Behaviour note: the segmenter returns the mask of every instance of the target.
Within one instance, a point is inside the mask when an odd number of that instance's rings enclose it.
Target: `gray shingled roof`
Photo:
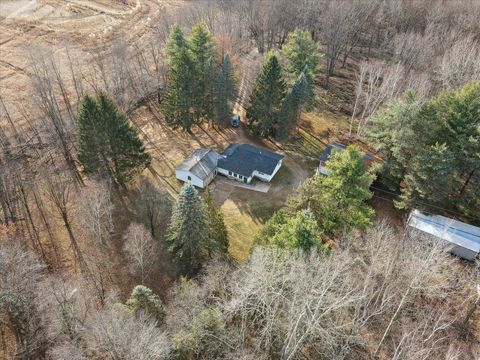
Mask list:
[[[207,179],[210,175],[215,170],[217,166],[217,162],[220,156],[216,151],[206,148],[202,148],[195,151],[175,169],[180,170],[190,171],[194,175],[203,180]]]
[[[218,167],[246,177],[252,176],[253,172],[256,170],[265,174],[271,175],[280,160],[285,156],[265,149],[252,146],[248,144],[230,144],[218,160]]]
[[[320,156],[320,161],[327,161],[336,153],[345,150],[347,146],[344,144],[339,143],[335,142],[333,142],[327,145],[327,146]],[[370,154],[366,153],[364,155],[364,160],[372,160],[373,158]]]

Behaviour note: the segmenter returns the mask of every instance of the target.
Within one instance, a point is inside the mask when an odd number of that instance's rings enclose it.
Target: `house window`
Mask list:
[[[230,170],[228,173],[231,177],[232,173]]]
[[[187,177],[190,182],[191,180],[191,176],[189,176]]]

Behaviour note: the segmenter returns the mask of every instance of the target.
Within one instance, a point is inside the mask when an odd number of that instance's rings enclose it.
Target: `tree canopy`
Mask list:
[[[431,206],[454,207],[466,215],[473,215],[480,202],[480,175],[480,86],[480,82],[474,82],[460,89],[444,92],[422,104],[417,99],[414,93],[408,92],[398,99],[392,101],[372,117],[366,136],[386,159],[381,171],[383,181],[392,189],[398,189],[402,183],[400,200],[396,205],[402,208],[420,207],[429,209]]]
[[[144,145],[137,132],[132,126],[124,113],[119,110],[110,98],[102,92],[93,97],[86,95],[83,99],[76,117],[79,135],[79,144],[78,159],[86,174],[97,174],[104,177],[110,175],[119,184],[124,184],[132,179],[134,175],[140,172],[149,165],[151,158],[145,151]]]
[[[305,93],[307,109],[311,109],[314,98],[314,80],[318,72],[320,62],[322,55],[319,50],[318,46],[312,38],[310,32],[297,29],[288,35],[287,41],[283,47],[282,52],[284,56],[288,61],[288,71],[295,80],[303,71],[306,80],[305,89]]]
[[[282,76],[282,69],[279,61],[277,57],[274,53],[268,53],[265,58],[261,71],[256,80],[255,86],[250,97],[250,103],[247,109],[248,127],[256,135],[268,137],[275,134],[276,126],[277,125],[283,99],[284,99],[286,86]]]
[[[161,109],[165,117],[166,123],[175,128],[181,128],[184,130],[190,130],[195,123],[196,119],[194,111],[195,107],[194,98],[197,90],[196,85],[193,80],[196,78],[196,69],[193,57],[187,40],[178,24],[175,24],[172,28],[166,47],[166,53],[168,73],[168,77],[163,94],[161,102]]]
[[[369,188],[375,177],[370,170],[365,169],[364,154],[357,146],[349,145],[346,150],[334,154],[328,162],[329,177],[318,173],[304,183],[295,195],[288,200],[286,210],[290,216],[300,210],[310,208],[317,221],[320,230],[330,236],[338,232],[347,231],[357,228],[362,229],[371,224],[371,220],[374,210],[365,202],[373,196]]]
[[[185,184],[182,188],[175,203],[165,239],[169,252],[173,255],[173,259],[182,273],[189,275],[193,275],[199,270],[203,262],[214,253],[219,254],[226,254],[228,251],[228,234],[223,220],[223,216],[215,203],[211,194],[207,192],[205,200],[202,200],[197,191],[191,184]]]

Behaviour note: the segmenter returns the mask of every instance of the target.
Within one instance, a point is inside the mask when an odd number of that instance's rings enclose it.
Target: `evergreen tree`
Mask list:
[[[106,171],[107,160],[104,156],[108,153],[106,133],[100,131],[101,125],[96,99],[87,94],[83,98],[80,104],[78,112],[76,116],[76,121],[78,129],[79,144],[78,159],[83,168],[83,172],[87,174],[94,174],[102,171]]]
[[[250,100],[250,104],[247,110],[248,126],[251,131],[256,135],[267,137],[275,134],[275,128],[277,124],[282,102],[285,95],[285,83],[282,77],[282,71],[281,66],[276,55],[270,52],[266,57],[263,66],[257,79]]]
[[[166,48],[168,78],[165,87],[161,103],[161,109],[165,117],[167,124],[175,128],[180,128],[189,131],[194,124],[198,116],[197,106],[198,102],[195,97],[198,92],[198,86],[195,82],[198,68],[195,64],[189,45],[180,27],[177,24],[172,27],[171,33]]]
[[[212,39],[212,35],[204,23],[197,23],[192,29],[191,37],[189,39],[189,43],[191,51],[193,64],[195,70],[191,81],[194,85],[193,101],[195,121],[198,125],[204,118],[213,119],[213,99],[214,85],[213,81],[215,73],[215,50],[214,43]]]
[[[204,211],[205,217],[209,232],[208,238],[209,240],[209,249],[223,254],[227,254],[229,245],[228,232],[224,222],[224,218],[213,197],[208,188],[204,198]]]
[[[480,82],[474,82],[461,89],[444,92],[421,105],[412,92],[408,92],[390,103],[371,118],[367,137],[377,148],[385,160],[381,170],[382,180],[393,189],[398,188],[402,180],[407,186],[402,189],[401,200],[396,204],[401,207],[424,207],[428,209],[437,203],[442,203],[442,207],[455,207],[464,214],[475,216],[480,199],[480,115]]]
[[[189,184],[185,184],[182,188],[173,209],[165,240],[168,247],[168,251],[173,255],[174,261],[182,272],[189,275],[195,274],[199,270],[202,263],[208,253],[208,243],[209,229],[205,218],[203,205],[198,193],[193,186]]]
[[[313,248],[325,250],[326,246],[322,242],[321,232],[318,227],[315,217],[310,209],[304,209],[306,210],[301,210],[294,216],[287,219],[284,223],[277,227],[274,235],[270,237],[267,241],[270,245],[285,249],[300,249],[305,252],[309,252]]]
[[[165,309],[163,304],[160,298],[150,289],[142,285],[137,285],[132,291],[131,296],[126,300],[125,306],[130,310],[136,313],[141,312],[152,317],[152,318],[156,320],[159,325],[162,323],[165,316]]]
[[[314,80],[318,72],[321,55],[318,46],[312,39],[310,32],[297,29],[288,35],[287,41],[283,48],[283,54],[288,61],[288,66],[287,70],[293,78],[297,78],[306,68],[308,70],[304,72],[306,82],[305,85],[305,104],[308,110],[312,108],[314,97]]]
[[[400,197],[400,201],[396,202],[397,207],[402,208],[423,207],[417,200],[427,201],[431,204],[441,205],[447,201],[450,193],[451,195],[457,184],[456,177],[454,173],[456,171],[455,162],[455,157],[445,144],[436,144],[433,146],[421,149],[411,162],[409,171],[404,179],[405,186]]]
[[[284,99],[279,117],[279,124],[277,132],[277,138],[282,141],[287,141],[291,131],[297,124],[301,111],[301,107],[305,100],[306,82],[306,78],[303,71]]]
[[[136,130],[132,127],[124,113],[118,110],[115,104],[103,93],[99,93],[95,99],[87,95],[83,100],[76,118],[79,131],[79,151],[78,158],[83,167],[84,173],[104,175],[108,172],[118,184],[125,184],[137,173],[143,170],[151,161],[150,155],[146,153],[142,142]]]
[[[318,173],[301,185],[296,194],[288,199],[286,207],[283,211],[285,219],[293,217],[301,210],[310,209],[314,215],[321,232],[329,236],[339,231],[348,231],[356,227],[362,229],[370,224],[370,219],[374,212],[372,208],[365,202],[374,195],[368,190],[375,176],[366,170],[363,158],[365,154],[355,146],[349,146],[344,151],[334,154],[328,162],[329,176],[325,176]]]
[[[233,69],[229,54],[227,53],[224,57],[222,64],[216,75],[214,85],[214,117],[217,124],[221,126],[225,126],[228,124],[230,112],[229,103],[234,97],[235,87],[233,73]]]
[[[362,229],[371,224],[370,218],[374,215],[374,210],[365,202],[373,196],[369,188],[375,177],[375,176],[366,170],[363,157],[364,153],[355,146],[351,145],[344,151],[334,154],[328,163],[329,176],[323,176],[320,182],[321,187],[316,197],[319,204],[319,212],[316,216],[321,228],[328,234],[332,234],[336,231],[349,230],[354,227]]]
[[[406,92],[403,96],[390,102],[390,103],[371,117],[369,127],[365,135],[369,141],[375,144],[377,150],[383,154],[384,163],[381,169],[381,174],[383,182],[392,190],[396,190],[403,178],[411,160],[419,150],[428,140],[433,130],[431,126],[427,124],[420,124],[418,115],[421,108],[421,104],[416,95],[412,92]]]
[[[173,347],[179,359],[216,359],[225,358],[225,354],[222,353],[223,345],[228,341],[225,321],[220,310],[215,307],[203,309],[191,319],[191,325],[189,329],[183,329],[172,336],[172,341]]]

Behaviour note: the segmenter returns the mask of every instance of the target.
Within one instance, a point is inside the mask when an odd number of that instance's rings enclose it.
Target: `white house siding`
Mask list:
[[[217,172],[231,179],[233,179],[240,182],[245,183],[245,177],[227,170],[221,168],[217,168]],[[249,185],[253,177],[248,177],[246,183]]]
[[[176,178],[186,183],[188,183],[200,188],[204,188],[207,183],[205,183],[199,178],[188,171],[182,170],[176,170]],[[189,177],[191,178],[189,180],[188,176]]]
[[[282,160],[280,160],[271,175],[265,174],[261,172],[257,171],[254,171],[253,175],[263,181],[270,182],[277,172],[278,172],[282,165]]]

